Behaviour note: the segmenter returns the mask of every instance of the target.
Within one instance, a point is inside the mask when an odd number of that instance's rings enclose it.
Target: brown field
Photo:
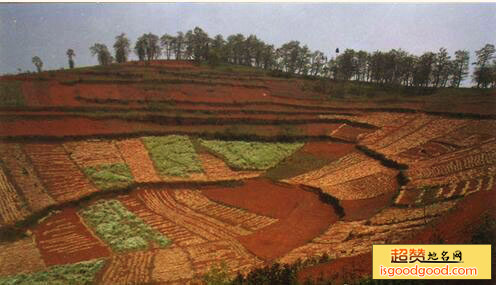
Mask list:
[[[230,276],[277,262],[290,264],[302,259],[306,264],[297,277],[303,282],[307,278],[329,277],[339,283],[370,275],[371,244],[399,243],[469,243],[486,215],[495,218],[496,137],[495,96],[491,95],[454,95],[445,107],[446,95],[440,98],[430,95],[401,98],[332,98],[303,87],[315,82],[297,77],[289,79],[248,71],[227,72],[185,61],[155,61],[148,65],[133,63],[103,67],[2,77],[0,84],[18,80],[24,105],[17,107],[0,106],[0,277],[43,270],[50,266],[100,259],[106,262],[94,281],[99,284],[197,284],[212,267],[224,263]],[[166,238],[169,243],[159,246],[157,242],[127,251],[115,251],[80,214],[97,202],[115,200],[152,230]],[[183,176],[164,175],[144,143],[144,136],[186,135],[195,149],[185,154],[197,157],[202,171]],[[279,160],[279,164],[268,169],[243,171],[232,168],[233,162],[270,160],[281,145],[249,158],[242,150],[231,158],[202,147],[199,139],[273,143],[301,143],[303,147]],[[103,192],[85,173],[84,168],[111,164],[126,164],[134,178],[127,188]],[[98,178],[116,182],[123,179],[118,173],[97,173]],[[101,225],[100,230],[115,231],[113,223]],[[180,155],[170,165],[185,165]],[[326,253],[332,261],[314,262]],[[181,146],[175,146],[175,154],[183,154]]]

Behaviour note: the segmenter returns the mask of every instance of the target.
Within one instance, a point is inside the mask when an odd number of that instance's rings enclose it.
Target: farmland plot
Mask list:
[[[345,221],[340,221],[333,224],[321,235],[315,238],[310,242],[300,247],[296,248],[284,256],[278,259],[279,262],[290,263],[294,262],[299,258],[304,259],[319,256],[326,252],[331,258],[338,258],[352,256],[365,253],[370,252],[372,244],[397,243],[403,240],[410,238],[426,226],[432,220],[445,213],[457,203],[452,201],[431,205],[427,207],[425,217],[422,209],[388,208],[380,212],[370,219],[366,220],[349,222]]]
[[[154,260],[154,267],[152,271],[152,278],[153,282],[176,282],[185,283],[193,278],[195,273],[193,269],[187,253],[184,249],[176,248],[169,249],[160,249],[155,251]]]
[[[190,208],[205,215],[209,216],[232,225],[241,227],[251,232],[256,231],[269,225],[277,221],[277,219],[254,214],[242,209],[230,207],[217,203],[209,199],[199,191],[189,190],[175,190],[174,195],[175,199],[180,203],[185,205]]]
[[[479,147],[466,149],[445,154],[434,159],[426,160],[415,164],[407,171],[407,175],[412,179],[411,185],[425,185],[446,184],[469,179],[479,176],[490,175],[494,173],[496,166],[496,154],[494,151],[496,148],[496,142],[490,142]]]
[[[148,152],[140,139],[127,139],[125,140],[120,140],[116,142],[116,145],[123,157],[126,163],[129,167],[134,178],[136,182],[157,182],[161,180],[157,173],[149,156]]]
[[[396,141],[386,146],[379,149],[380,152],[388,156],[395,155],[412,148],[420,145],[427,142],[432,139],[442,136],[466,124],[466,121],[462,120],[446,119],[436,119],[431,121],[428,125],[425,125],[410,134],[400,138]],[[399,160],[399,162],[407,163],[410,161],[405,161]]]
[[[440,186],[436,186],[431,189],[413,188],[401,190],[395,201],[396,204],[401,205],[406,205],[410,206],[415,205],[422,205],[453,198],[460,197],[478,192],[479,191],[489,191],[493,190],[495,176],[481,176],[473,179],[447,184]]]
[[[113,255],[109,262],[109,266],[105,271],[102,278],[103,284],[145,284],[151,282],[151,277],[150,273],[153,268],[154,251],[141,251],[139,252],[134,252],[125,254]]]
[[[77,214],[75,209],[67,208],[61,212],[52,215],[35,227],[34,232],[37,241],[37,245],[41,252],[44,260],[47,265],[65,264],[78,262],[107,256],[111,253],[108,248],[90,232]]]
[[[0,145],[0,150],[3,163],[8,170],[13,180],[19,188],[18,190],[24,197],[28,205],[32,212],[36,212],[55,204],[55,201],[48,194],[29,159],[23,151],[20,145],[16,144],[9,144],[5,143]]]
[[[234,171],[228,167],[224,161],[210,154],[206,153],[202,153],[198,155],[200,160],[202,164],[202,167],[206,175],[208,180],[220,180],[239,179],[243,179],[257,177],[262,173],[259,171]]]
[[[285,158],[303,146],[303,143],[269,143],[255,142],[233,141],[207,140],[200,140],[201,144],[216,154],[224,158],[229,166],[235,169],[246,170],[265,170],[275,166]]]
[[[209,271],[213,265],[217,265],[223,262],[226,264],[231,274],[238,272],[246,272],[263,263],[259,258],[250,253],[242,246],[234,240],[221,240],[217,241],[211,242],[205,244],[197,245],[185,248],[192,261],[192,268],[196,275],[202,275]]]
[[[193,146],[188,137],[183,136],[171,135],[172,136],[158,137],[146,137],[142,138],[145,145],[149,152],[150,156],[153,161],[156,168],[161,176],[165,178],[169,176],[184,177],[188,177],[193,174],[197,174],[202,173],[201,164]]]
[[[104,264],[104,260],[96,260],[92,261],[87,261],[75,264],[54,266],[47,269],[47,271],[41,271],[28,274],[22,274],[6,277],[0,277],[0,284],[72,284],[76,283],[77,284],[87,285],[94,284],[94,281],[96,273],[101,270]]]
[[[369,198],[391,191],[395,184],[391,181],[397,172],[383,166],[377,161],[360,153],[355,152],[344,156],[319,169],[288,179],[287,182],[295,184],[305,184],[310,186],[322,188],[324,192],[334,195],[341,199],[348,200]]]
[[[90,166],[83,169],[83,171],[97,187],[101,190],[111,190],[124,189],[130,186],[133,182],[133,178],[130,170],[126,164],[122,163],[117,163],[113,164],[103,164],[95,166]]]
[[[112,141],[86,140],[88,141],[67,142],[63,144],[64,147],[74,161],[82,168],[96,166],[104,164],[111,164],[124,163],[120,155],[120,154],[115,146]]]
[[[24,149],[27,153],[50,195],[58,202],[65,202],[75,200],[97,191],[97,189],[93,186],[69,157],[62,146],[57,144],[35,143],[24,144]]]
[[[170,242],[169,240],[146,224],[141,219],[131,212],[126,209],[118,200],[109,200],[107,201],[102,201],[90,206],[82,211],[81,215],[99,237],[103,240],[115,251],[119,252],[142,249],[149,248],[152,242],[160,247],[166,247]]]
[[[174,191],[166,190],[162,190],[144,189],[144,191],[138,193],[138,198],[142,201],[144,205],[154,212],[165,217],[183,227],[209,241],[220,240],[228,238],[233,238],[237,236],[249,234],[250,232],[241,228],[233,226],[197,212],[177,202],[174,198],[172,192]]]
[[[5,276],[17,274],[25,272],[32,272],[42,270],[46,267],[38,249],[31,238],[24,238],[16,241],[0,243],[0,276]]]
[[[342,183],[331,185],[323,185],[322,190],[341,200],[353,200],[373,198],[383,194],[395,191],[397,187],[396,178],[397,171],[389,169],[385,169],[381,172],[376,173],[361,178],[351,179]]]
[[[0,225],[10,225],[16,222],[21,220],[29,214],[29,213],[23,200],[17,193],[13,186],[8,179],[4,171],[2,163],[0,163]]]
[[[182,247],[206,242],[207,240],[170,220],[163,216],[152,211],[145,206],[139,198],[133,196],[125,195],[126,196],[121,196],[119,200],[124,206],[135,214],[155,230],[161,233],[171,239],[173,243]]]

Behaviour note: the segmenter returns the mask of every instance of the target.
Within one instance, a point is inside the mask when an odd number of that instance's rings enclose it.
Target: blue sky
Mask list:
[[[211,36],[219,33],[225,36],[236,33],[255,34],[264,41],[278,46],[290,40],[297,40],[314,50],[318,49],[329,55],[336,47],[362,49],[369,51],[401,48],[417,55],[427,51],[435,51],[445,46],[452,55],[457,49],[468,49],[471,53],[471,62],[474,58],[474,51],[489,43],[496,44],[496,4],[356,4],[322,3],[307,4],[289,3],[216,3],[106,4],[87,3],[71,4],[0,4],[0,73],[15,73],[18,69],[35,70],[30,58],[38,54],[44,62],[44,69],[56,69],[67,66],[66,49],[73,48],[76,53],[76,66],[96,65],[98,60],[90,55],[89,47],[97,42],[104,43],[111,49],[116,35],[125,32],[133,43],[143,33],[151,32],[160,36],[166,33],[173,34],[200,26]]]

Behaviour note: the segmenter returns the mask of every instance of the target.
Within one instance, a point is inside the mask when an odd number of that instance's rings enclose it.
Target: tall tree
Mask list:
[[[161,45],[167,59],[169,60],[174,52],[174,44],[175,38],[172,36],[168,34],[164,34],[160,39]]]
[[[361,50],[357,52],[356,57],[356,79],[359,81],[364,81],[366,78],[367,71],[368,65],[368,53],[365,51]]]
[[[442,75],[445,74],[449,64],[450,58],[450,57],[447,52],[446,48],[440,48],[438,53],[436,54],[435,55],[433,68],[432,72],[433,80],[433,85],[434,87],[438,87],[440,83]]]
[[[77,56],[76,55],[73,49],[68,49],[66,52],[66,54],[68,57],[69,68],[72,69],[74,68],[74,62],[73,57]]]
[[[338,79],[346,80],[350,80],[356,73],[356,64],[355,51],[352,49],[346,49],[345,51],[336,58],[338,73]]]
[[[134,49],[140,61],[149,61],[160,58],[161,50],[159,44],[159,40],[158,36],[151,33],[147,33],[149,34],[144,34],[140,37],[138,39],[135,45]]]
[[[116,36],[114,45],[115,55],[116,62],[121,63],[123,63],[127,61],[130,50],[130,42],[128,38],[126,37],[125,33],[121,33],[120,35]]]
[[[112,63],[113,59],[106,45],[105,44],[95,43],[91,48],[90,46],[90,51],[92,55],[93,56],[97,55],[97,58],[100,65],[108,65]]]
[[[227,37],[227,41],[226,48],[232,63],[235,64],[242,64],[243,54],[244,45],[245,39],[244,35],[238,33],[238,34],[235,35],[231,35]]]
[[[211,47],[209,50],[208,60],[210,64],[215,65],[219,64],[221,62],[227,62],[226,43],[222,35],[218,34],[211,41]]]
[[[209,44],[210,40],[207,33],[203,31],[200,27],[195,27],[191,36],[189,44],[192,45],[192,51],[193,59],[197,61],[208,60],[209,48]]]
[[[184,35],[182,32],[178,32],[176,37],[174,38],[173,43],[173,47],[175,54],[175,59],[177,60],[181,60],[184,48]]]
[[[452,77],[451,86],[455,87],[459,87],[461,83],[466,77],[468,75],[469,65],[469,52],[466,50],[459,50],[455,52],[455,59],[453,60],[452,69]]]
[[[477,88],[483,87],[484,88],[488,87],[491,81],[491,69],[488,65],[493,57],[495,52],[495,46],[491,44],[487,44],[482,48],[474,53],[476,53],[477,61],[472,64],[476,65],[476,69],[474,73],[474,81],[477,82]]]
[[[325,63],[325,57],[323,52],[316,50],[318,51],[313,52],[311,56],[311,68],[310,68],[312,77],[313,76],[316,76],[320,74],[322,71],[323,67]]]
[[[40,57],[36,56],[35,55],[32,59],[32,62],[35,66],[38,72],[41,72],[42,71],[43,63]]]
[[[432,67],[434,62],[435,56],[435,54],[431,52],[427,52],[418,58],[415,68],[413,79],[413,83],[415,86],[428,87],[432,72]]]

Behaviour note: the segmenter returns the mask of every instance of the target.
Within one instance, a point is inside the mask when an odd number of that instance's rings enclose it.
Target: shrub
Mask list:
[[[202,281],[207,285],[227,285],[231,284],[231,280],[229,274],[229,270],[227,264],[223,262],[219,265],[215,265],[211,267],[209,271],[202,276]]]

